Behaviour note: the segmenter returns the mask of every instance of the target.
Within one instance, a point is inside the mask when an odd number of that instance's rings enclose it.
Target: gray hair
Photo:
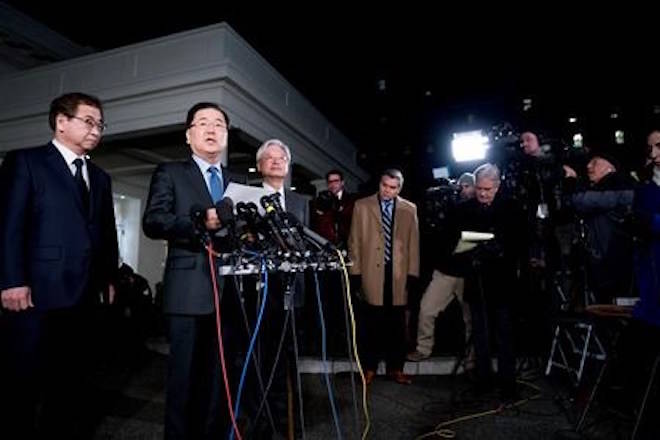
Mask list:
[[[256,162],[258,163],[261,159],[266,149],[272,145],[278,146],[285,154],[288,163],[291,163],[291,153],[289,147],[280,140],[278,139],[269,139],[262,143],[258,149],[256,153]]]
[[[491,180],[495,182],[499,185],[501,178],[500,172],[499,168],[495,165],[490,163],[486,163],[476,168],[474,172],[475,182],[482,178],[486,178]]]
[[[475,176],[473,173],[465,172],[457,179],[457,184],[461,185],[462,184],[467,184],[470,186],[474,186],[475,184]]]
[[[404,181],[403,173],[399,170],[394,168],[388,168],[390,169],[386,169],[381,175],[381,179],[383,176],[387,176],[391,178],[397,179],[399,182],[399,189],[401,189],[403,185]]]

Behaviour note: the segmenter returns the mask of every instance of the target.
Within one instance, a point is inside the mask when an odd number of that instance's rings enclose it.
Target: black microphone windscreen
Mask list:
[[[268,212],[269,208],[273,205],[271,197],[269,195],[265,195],[260,198],[260,203],[263,208]]]
[[[216,205],[216,210],[218,217],[223,224],[228,223],[234,221],[233,206],[233,201],[230,197],[226,197],[219,201]]]
[[[205,217],[206,210],[202,205],[198,204],[192,204],[189,213],[192,220],[199,220]]]

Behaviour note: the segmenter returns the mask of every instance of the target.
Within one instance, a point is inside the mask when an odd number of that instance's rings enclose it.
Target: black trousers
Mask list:
[[[224,437],[230,424],[224,384],[221,371],[215,314],[207,315],[168,315],[170,351],[168,366],[165,423],[165,439],[215,439]],[[230,383],[233,383],[234,372],[232,368],[234,356],[225,348],[225,355]],[[232,336],[228,326],[223,325],[223,340],[230,340]]]
[[[376,370],[380,360],[385,360],[388,371],[402,370],[405,362],[406,349],[405,328],[405,314],[406,306],[394,306],[392,291],[392,268],[391,263],[385,266],[385,271],[383,295],[384,301],[382,306],[376,306],[364,303],[362,307],[362,317],[361,321],[362,335],[362,342],[358,347],[362,362],[367,370]]]
[[[75,307],[65,309],[42,311],[31,309],[19,312],[5,312],[0,318],[0,369],[4,378],[0,396],[0,437],[8,439],[59,438],[91,438],[93,431],[93,401],[87,379],[93,366],[93,344],[96,333],[93,327],[93,308]]]
[[[515,385],[515,362],[511,308],[508,304],[494,301],[490,303],[479,295],[475,295],[471,297],[470,305],[472,316],[472,334],[475,351],[477,375],[481,385],[488,385],[492,380],[491,358],[493,353],[491,342],[493,335],[497,343],[498,373],[500,384],[505,388],[513,389]]]

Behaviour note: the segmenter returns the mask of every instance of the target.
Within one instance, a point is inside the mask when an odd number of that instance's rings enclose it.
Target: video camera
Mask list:
[[[422,204],[421,226],[422,230],[430,232],[440,227],[446,219],[448,212],[457,204],[460,199],[460,194],[461,190],[460,186],[446,179],[440,179],[440,185],[428,188],[425,192],[424,198]]]
[[[339,210],[339,199],[332,192],[328,190],[320,191],[315,201],[315,209],[323,213]]]

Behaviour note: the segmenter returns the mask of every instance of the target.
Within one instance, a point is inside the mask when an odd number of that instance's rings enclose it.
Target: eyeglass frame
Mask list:
[[[229,130],[229,126],[225,124],[215,123],[211,123],[201,120],[203,121],[193,122],[189,124],[188,128],[197,127],[201,128],[203,130],[209,128],[208,125],[211,125],[213,129],[218,130],[224,130],[228,131]]]
[[[91,117],[86,118],[82,118],[78,116],[67,114],[66,116],[71,119],[75,119],[79,120],[84,123],[87,127],[90,132],[95,128],[97,128],[101,134],[108,128],[107,124],[104,122],[97,122]]]

